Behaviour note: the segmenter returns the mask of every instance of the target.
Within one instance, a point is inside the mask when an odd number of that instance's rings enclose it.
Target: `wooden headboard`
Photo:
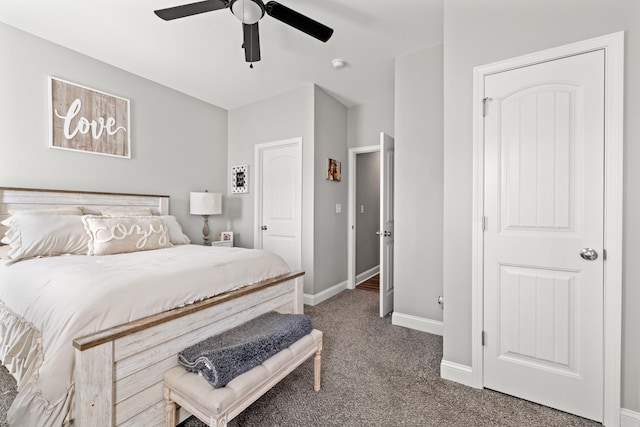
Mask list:
[[[8,218],[10,209],[21,210],[51,208],[69,206],[77,206],[82,208],[85,213],[92,214],[99,214],[103,209],[114,208],[150,208],[155,214],[166,215],[169,211],[169,196],[161,195],[149,195],[116,193],[39,189],[35,189],[0,187],[0,221]],[[5,226],[0,225],[0,236],[4,236]]]

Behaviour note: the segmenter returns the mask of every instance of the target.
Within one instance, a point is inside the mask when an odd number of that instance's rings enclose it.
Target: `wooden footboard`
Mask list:
[[[165,405],[163,401],[163,373],[177,364],[177,352],[208,337],[222,332],[272,310],[283,312],[303,313],[303,272],[294,272],[227,293],[193,304],[132,322],[74,340],[75,354],[75,425],[82,426],[96,425],[103,426],[162,426],[165,419]],[[180,422],[190,415],[184,412],[177,415]]]

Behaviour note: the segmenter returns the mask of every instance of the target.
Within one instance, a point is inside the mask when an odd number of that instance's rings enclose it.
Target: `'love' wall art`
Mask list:
[[[131,158],[130,143],[130,115],[129,100],[62,80],[50,77],[49,81],[50,93],[50,147],[69,150],[73,150],[118,157]]]

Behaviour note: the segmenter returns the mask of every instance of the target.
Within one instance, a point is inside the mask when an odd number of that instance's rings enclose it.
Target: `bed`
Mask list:
[[[73,423],[77,426],[148,426],[163,425],[165,416],[162,392],[163,373],[177,364],[176,356],[179,351],[209,336],[222,332],[269,311],[303,313],[302,272],[292,272],[278,256],[257,250],[177,244],[164,248],[90,256],[82,254],[26,258],[17,262],[0,261],[0,358],[18,381],[18,395],[8,413],[8,420],[16,425],[58,426]],[[0,222],[17,210],[40,210],[81,207],[84,214],[99,214],[109,210],[133,212],[149,209],[157,218],[168,215],[169,198],[164,196],[6,188],[0,188]],[[108,221],[103,217],[82,216],[86,227],[93,221]],[[183,411],[176,416],[181,421],[190,415]],[[8,226],[0,226],[0,236],[5,234]],[[141,221],[158,221],[143,217]],[[96,239],[94,250],[100,249]]]

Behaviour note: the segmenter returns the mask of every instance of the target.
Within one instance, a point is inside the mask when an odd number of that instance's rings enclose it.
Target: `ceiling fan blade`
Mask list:
[[[227,8],[229,5],[229,1],[225,0],[207,0],[164,9],[162,9],[153,11],[157,16],[167,21],[190,16],[215,10]]]
[[[261,57],[260,54],[259,31],[258,26],[257,22],[253,24],[243,24],[243,36],[244,40],[243,47],[245,51],[245,58],[246,62],[255,62],[260,61]]]
[[[325,42],[333,35],[333,29],[330,28],[287,7],[275,1],[270,1],[265,5],[267,14],[278,20],[295,28],[315,38]]]

